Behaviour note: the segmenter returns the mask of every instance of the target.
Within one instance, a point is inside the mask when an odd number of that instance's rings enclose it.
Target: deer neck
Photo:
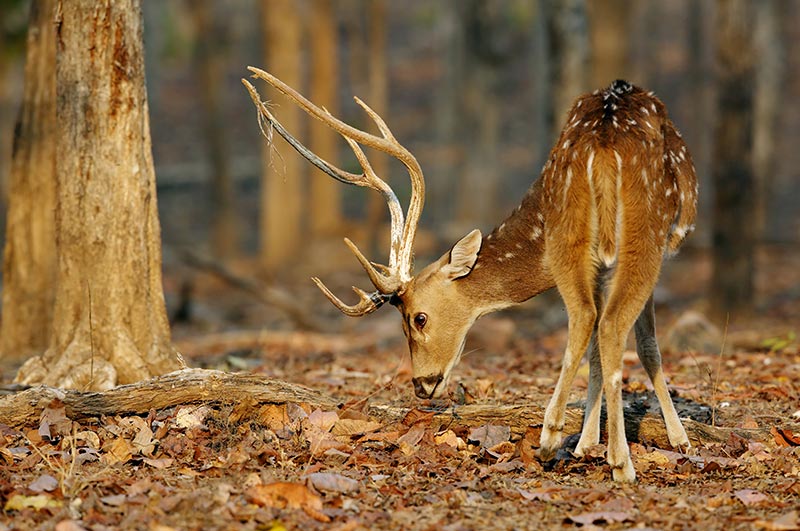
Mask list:
[[[554,281],[544,261],[545,251],[545,236],[544,219],[540,208],[541,198],[540,178],[530,188],[519,207],[488,235],[484,237],[478,259],[471,273],[462,279],[462,287],[467,297],[478,304],[481,315],[523,302],[554,286]]]

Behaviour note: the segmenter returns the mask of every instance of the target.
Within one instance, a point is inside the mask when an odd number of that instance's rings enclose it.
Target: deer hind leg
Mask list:
[[[592,337],[587,353],[590,366],[587,398],[581,435],[574,452],[578,456],[583,456],[588,448],[599,443],[600,435],[601,398],[603,381],[598,340],[595,332]]]
[[[596,322],[597,312],[594,302],[593,286],[594,280],[591,267],[583,267],[567,261],[562,261],[555,257],[554,264],[567,264],[566,267],[552,267],[557,286],[566,306],[569,320],[568,331],[568,341],[558,381],[553,395],[545,412],[543,429],[540,442],[540,457],[545,460],[552,458],[561,444],[566,404],[570,389],[584,353],[589,345]],[[558,253],[566,260],[570,257],[580,256],[583,251],[586,255],[586,263],[589,264],[588,249],[572,248],[573,253],[565,253],[563,246]]]
[[[625,342],[629,333],[651,293],[659,272],[661,255],[651,252],[641,252],[633,254],[620,253],[619,262],[608,298],[598,324],[598,336],[603,379],[603,386],[607,409],[608,449],[607,458],[615,481],[635,482],[635,473],[627,444],[624,422],[621,390],[622,386],[622,356]]]
[[[651,295],[634,325],[638,355],[653,385],[662,413],[665,423],[669,441],[673,448],[688,448],[690,444],[685,430],[678,416],[668,390],[662,367],[661,354],[657,342],[655,332],[655,318],[653,297]]]
[[[598,444],[600,439],[600,424],[603,380],[597,331],[597,322],[586,354],[589,361],[589,376],[587,397],[580,439],[573,453],[578,456],[583,456],[588,448]],[[602,307],[606,282],[610,274],[610,270],[604,268],[598,275],[595,291],[595,305],[599,316]]]

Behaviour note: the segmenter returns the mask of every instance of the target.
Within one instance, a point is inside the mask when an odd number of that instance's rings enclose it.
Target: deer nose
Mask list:
[[[441,374],[411,379],[414,387],[416,397],[425,399],[432,398],[438,386],[443,381],[443,375]]]

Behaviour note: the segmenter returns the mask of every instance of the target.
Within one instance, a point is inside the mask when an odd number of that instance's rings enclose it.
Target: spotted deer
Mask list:
[[[635,331],[638,355],[655,389],[672,447],[688,447],[689,441],[668,393],[655,334],[653,292],[664,256],[675,253],[694,225],[697,191],[695,171],[687,147],[668,116],[664,104],[652,94],[619,79],[606,88],[578,98],[568,115],[568,120],[541,173],[512,214],[484,238],[477,228],[465,236],[441,257],[414,275],[412,248],[424,198],[424,175],[415,157],[397,141],[384,121],[357,97],[356,101],[376,124],[380,136],[355,129],[322,110],[268,72],[250,67],[253,76],[267,82],[312,116],[339,132],[351,147],[363,170],[360,174],[349,173],[319,158],[284,129],[248,81],[243,80],[258,110],[260,123],[274,129],[305,158],[336,181],[374,189],[388,202],[391,220],[391,243],[388,267],[369,261],[349,239],[344,239],[377,289],[371,293],[354,287],[360,302],[346,305],[317,278],[313,281],[339,310],[350,316],[364,316],[388,302],[399,309],[411,356],[415,394],[422,399],[440,396],[445,390],[450,374],[462,355],[467,332],[479,316],[517,304],[555,286],[564,300],[569,318],[569,334],[560,375],[544,417],[540,456],[549,460],[561,445],[567,396],[585,351],[590,359],[590,377],[582,432],[574,453],[580,456],[600,439],[601,391],[606,395],[609,463],[614,480],[629,482],[636,480],[624,430],[621,393],[623,347],[632,327]],[[405,216],[393,190],[375,174],[359,144],[387,153],[404,164],[412,182],[411,200]]]

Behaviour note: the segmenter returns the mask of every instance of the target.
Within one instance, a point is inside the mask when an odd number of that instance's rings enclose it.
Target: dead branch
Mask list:
[[[65,412],[69,418],[76,420],[103,415],[132,414],[143,414],[152,409],[157,410],[191,403],[214,403],[235,404],[246,399],[254,403],[305,403],[322,408],[335,408],[338,402],[333,398],[308,388],[258,375],[230,373],[220,371],[197,369],[185,369],[147,380],[101,392],[91,392],[43,387],[34,387],[0,399],[0,422],[12,426],[19,426],[38,421],[41,411],[54,399],[60,399],[65,405]]]
[[[221,404],[234,404],[246,401],[254,406],[265,403],[278,404],[288,403],[307,404],[312,408],[337,409],[343,402],[316,390],[258,375],[197,369],[186,369],[148,380],[102,392],[89,392],[41,387],[35,387],[0,398],[0,423],[12,426],[28,425],[38,422],[41,412],[54,399],[59,399],[65,404],[66,414],[75,420],[104,415],[131,414],[143,414],[149,411],[193,403]],[[435,425],[454,427],[473,427],[489,424],[509,425],[515,438],[521,437],[530,426],[542,425],[544,409],[538,404],[501,405],[491,404],[476,404],[438,408],[424,407],[412,408],[387,404],[370,404],[367,410],[369,416],[385,424],[401,422],[413,408],[422,411]],[[690,420],[683,421],[692,444],[696,445],[727,440],[732,433],[750,440],[766,440],[770,437],[768,428],[747,429],[710,426]],[[648,414],[629,423],[626,428],[630,440],[665,448],[670,448],[661,416]],[[582,410],[568,408],[564,433],[577,433],[581,428]]]
[[[201,256],[187,249],[180,249],[180,257],[186,265],[204,271],[213,275],[233,286],[249,294],[262,303],[275,308],[281,311],[303,330],[320,331],[324,328],[318,321],[311,317],[311,313],[290,294],[274,286],[266,286],[247,278],[238,275],[220,263],[210,258]]]
[[[236,331],[224,332],[186,338],[172,341],[176,348],[186,357],[191,357],[254,349],[272,349],[286,351],[319,352],[327,352],[342,353],[367,348],[380,342],[381,338],[376,338],[374,334],[369,336],[360,335],[322,334],[317,333],[301,332],[257,331]]]

